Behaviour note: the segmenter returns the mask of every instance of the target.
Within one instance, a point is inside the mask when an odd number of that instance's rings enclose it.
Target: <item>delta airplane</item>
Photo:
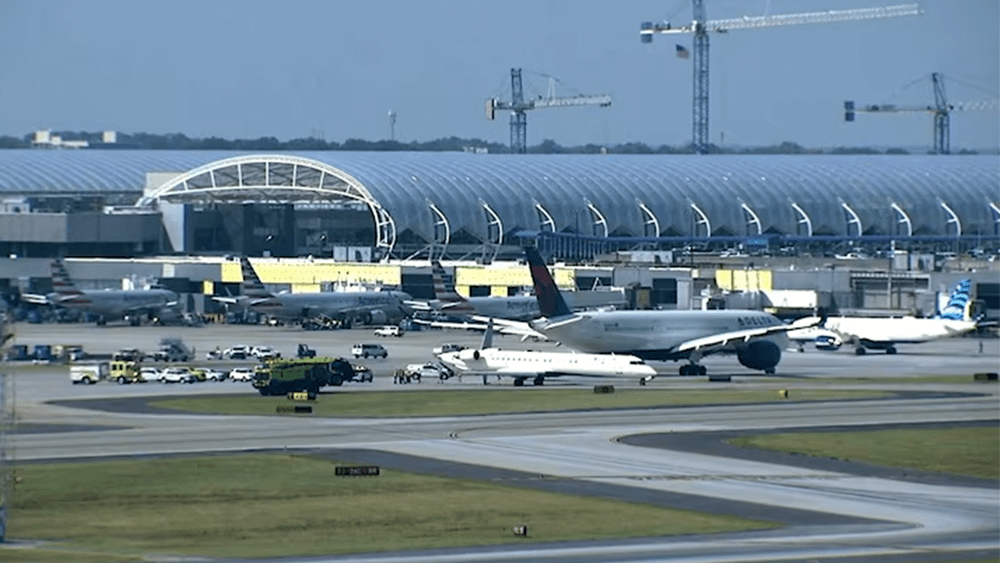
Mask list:
[[[271,294],[263,285],[248,258],[241,257],[243,281],[242,287],[243,295],[235,298],[215,297],[218,301],[246,306],[251,310],[279,319],[297,321],[307,318],[327,318],[348,322],[353,318],[363,317],[368,324],[382,324],[403,318],[411,312],[405,302],[412,299],[407,293],[399,291],[325,292]]]
[[[104,325],[110,319],[128,318],[132,325],[138,326],[143,316],[152,318],[170,314],[177,315],[178,295],[172,291],[160,288],[124,290],[82,290],[78,288],[66,269],[61,259],[54,259],[50,266],[54,292],[45,295],[31,294],[22,294],[22,300],[29,303],[53,305],[73,309],[97,316],[97,325]]]
[[[573,313],[566,305],[543,260],[535,247],[525,247],[526,254],[541,312],[545,317],[529,323],[531,329],[576,350],[591,353],[631,354],[645,360],[685,360],[689,362],[679,368],[680,375],[706,375],[707,369],[698,363],[704,356],[717,353],[734,353],[743,366],[770,374],[774,372],[788,341],[787,332],[796,328],[805,328],[809,323],[797,322],[790,325],[765,312],[745,310],[600,311]]]
[[[972,302],[970,298],[971,280],[965,279],[958,283],[951,294],[946,306],[935,318],[919,318],[911,316],[888,318],[876,318],[849,316],[829,317],[816,328],[790,332],[789,338],[800,343],[815,342],[817,348],[832,350],[838,349],[845,342],[855,346],[856,355],[864,355],[867,349],[882,349],[888,354],[896,354],[896,344],[912,344],[961,335],[976,330],[978,322],[971,317]]]
[[[504,297],[498,296],[464,297],[457,293],[452,276],[448,275],[439,261],[433,260],[432,265],[435,299],[429,302],[416,302],[411,304],[416,308],[444,313],[450,316],[469,319],[474,317],[526,321],[539,318],[541,314],[537,299],[533,296],[516,296]],[[620,290],[615,291],[582,291],[565,293],[564,297],[571,309],[584,308],[619,307],[626,305],[625,294]]]
[[[638,377],[641,386],[656,376],[654,369],[635,356],[612,354],[591,354],[575,352],[546,352],[526,350],[506,350],[492,347],[492,321],[487,326],[481,347],[477,349],[466,349],[438,354],[438,360],[457,374],[481,374],[486,385],[488,375],[512,377],[514,386],[523,386],[526,379],[533,378],[533,385],[543,385],[546,377],[571,376],[604,377]]]

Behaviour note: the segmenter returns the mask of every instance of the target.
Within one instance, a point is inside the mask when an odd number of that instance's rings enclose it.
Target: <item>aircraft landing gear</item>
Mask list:
[[[892,355],[897,353],[897,351],[895,347],[891,345],[886,348],[886,354]]]
[[[707,370],[704,366],[697,364],[683,364],[679,369],[679,375],[685,376],[690,375],[707,375]]]
[[[540,386],[544,385],[544,377],[539,375],[534,378],[533,383],[536,386]]]
[[[858,346],[855,350],[855,354],[859,356],[867,354],[866,353],[866,348],[862,346]]]
[[[772,375],[776,373],[776,369],[773,367],[769,367],[771,368],[765,368],[764,371],[765,374]]]
[[[514,380],[513,385],[517,387],[523,386],[524,384],[524,378],[518,378]]]

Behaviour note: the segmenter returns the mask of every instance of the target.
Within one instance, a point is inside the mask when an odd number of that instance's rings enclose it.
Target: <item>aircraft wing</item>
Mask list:
[[[676,352],[684,352],[697,350],[722,348],[734,343],[742,341],[744,342],[772,334],[786,333],[791,331],[818,326],[822,323],[823,319],[810,320],[809,322],[795,323],[753,328],[716,334],[704,337],[697,338],[680,343],[675,349]]]
[[[44,305],[51,304],[53,303],[47,295],[24,293],[23,292],[20,296],[21,301],[28,303]]]
[[[523,340],[530,337],[540,340],[549,340],[545,335],[531,328],[528,323],[497,319],[493,319],[493,332],[498,334],[513,335],[520,336]],[[430,321],[419,319],[414,320],[419,324],[439,328],[466,330],[486,331],[488,327],[488,319],[476,316],[472,318],[477,322],[464,322]]]

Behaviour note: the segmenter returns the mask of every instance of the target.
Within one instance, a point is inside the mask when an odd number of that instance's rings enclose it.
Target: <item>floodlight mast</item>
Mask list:
[[[640,27],[640,38],[643,43],[651,43],[654,34],[673,34],[694,33],[693,45],[692,144],[694,151],[699,154],[705,154],[711,151],[709,140],[709,32],[724,33],[731,30],[819,23],[828,23],[865,20],[922,14],[918,4],[911,4],[883,7],[765,16],[754,16],[706,21],[704,0],[692,0],[693,22],[689,25],[673,28],[669,22],[643,22]]]

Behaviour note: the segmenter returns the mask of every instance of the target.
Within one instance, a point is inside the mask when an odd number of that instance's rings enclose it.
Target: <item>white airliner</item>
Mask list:
[[[959,282],[951,294],[948,303],[939,316],[932,318],[919,318],[911,316],[888,318],[874,318],[850,316],[828,317],[821,325],[811,329],[789,332],[789,338],[800,343],[814,342],[819,349],[838,349],[844,342],[855,346],[855,354],[864,355],[867,349],[882,349],[888,354],[896,354],[896,344],[920,343],[938,339],[962,335],[976,329],[977,323],[970,315],[972,303],[970,297],[971,281],[967,279]]]
[[[279,319],[299,321],[308,318],[327,318],[348,322],[359,317],[369,324],[383,324],[400,320],[411,312],[404,302],[412,299],[408,294],[398,291],[326,292],[272,294],[263,285],[247,257],[240,257],[243,277],[242,296],[234,298],[216,297],[218,301],[246,306],[251,310]]]
[[[705,355],[717,353],[734,353],[743,366],[773,374],[788,341],[786,333],[791,330],[817,324],[819,320],[805,323],[799,322],[789,325],[765,312],[746,310],[599,311],[574,313],[567,307],[544,262],[535,247],[525,248],[539,306],[544,318],[529,323],[531,329],[576,350],[592,353],[630,354],[646,360],[685,360],[689,361],[678,370],[681,375],[704,375],[708,371],[698,363]]]
[[[61,259],[54,259],[51,264],[52,283],[54,291],[46,295],[22,294],[21,299],[26,302],[59,306],[77,310],[97,316],[97,324],[102,325],[108,321],[127,317],[132,325],[140,325],[143,315],[152,318],[165,315],[177,316],[178,295],[174,292],[163,288],[123,290],[118,289],[96,290],[82,290],[78,288],[66,269]]]
[[[654,378],[656,374],[654,369],[635,356],[612,354],[592,354],[573,352],[548,352],[525,350],[507,350],[492,347],[492,322],[485,331],[482,347],[478,349],[466,349],[438,354],[438,360],[457,374],[481,374],[485,385],[488,375],[512,377],[514,386],[523,386],[525,380],[532,378],[534,385],[543,385],[545,378],[563,376],[612,377],[638,377],[641,385]]]
[[[432,263],[432,272],[435,294],[435,299],[429,302],[413,302],[414,308],[437,311],[452,317],[467,319],[477,316],[487,318],[527,321],[541,317],[537,299],[533,296],[498,296],[464,297],[456,291],[453,279],[435,259]],[[620,307],[627,304],[623,289],[612,290],[578,291],[566,293],[564,297],[571,309],[611,307]]]

